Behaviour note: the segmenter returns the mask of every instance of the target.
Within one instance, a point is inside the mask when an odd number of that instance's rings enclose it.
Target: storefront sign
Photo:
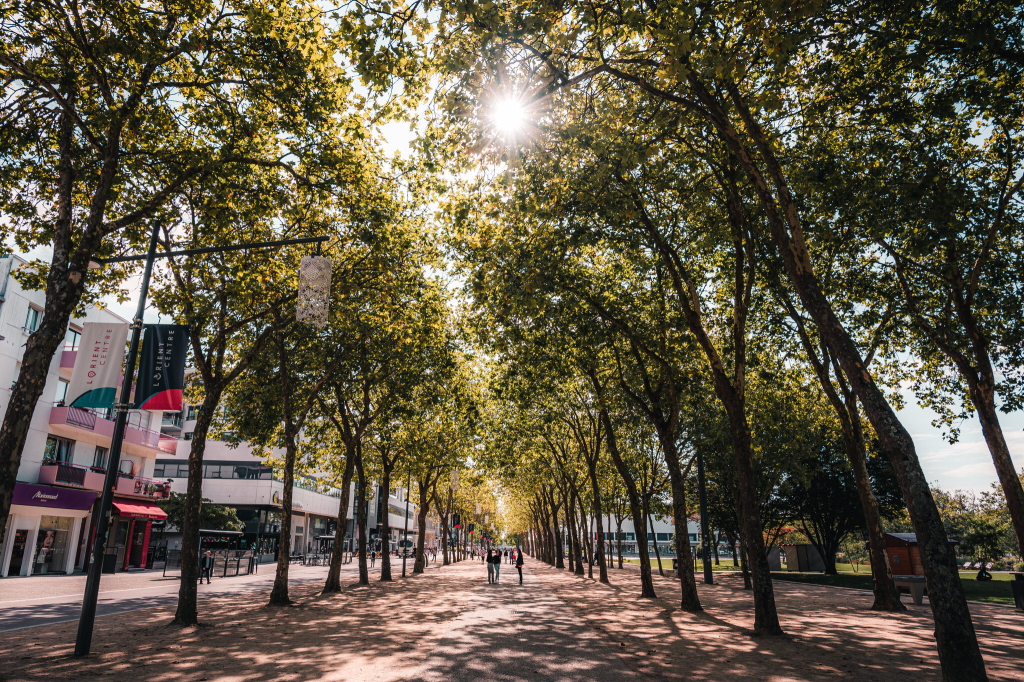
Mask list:
[[[14,489],[12,503],[18,505],[74,510],[86,510],[90,508],[98,495],[97,492],[17,482]]]
[[[69,406],[84,408],[105,409],[113,407],[120,382],[122,365],[129,326],[127,323],[85,323],[79,348],[65,400]]]
[[[144,328],[145,332],[134,405],[137,409],[177,411],[182,410],[185,366],[189,339],[189,327],[182,325],[147,324]]]

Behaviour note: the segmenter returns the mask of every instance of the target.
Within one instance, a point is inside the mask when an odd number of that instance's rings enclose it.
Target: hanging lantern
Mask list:
[[[328,319],[332,270],[332,263],[330,259],[324,256],[307,256],[302,257],[300,262],[299,275],[298,304],[296,318],[298,322],[306,322],[318,329],[323,329],[327,324]]]

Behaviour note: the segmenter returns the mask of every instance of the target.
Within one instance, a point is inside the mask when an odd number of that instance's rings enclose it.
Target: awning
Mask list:
[[[35,484],[16,482],[14,487],[12,504],[30,506],[81,511],[90,509],[98,494],[92,491]]]
[[[119,500],[114,500],[113,505],[121,517],[160,520],[167,519],[167,514],[154,503],[139,501],[134,501],[130,502]]]

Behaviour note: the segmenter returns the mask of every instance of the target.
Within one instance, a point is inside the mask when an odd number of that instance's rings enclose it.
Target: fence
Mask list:
[[[256,561],[252,550],[211,550],[214,563],[211,577],[220,578],[232,577],[254,573],[256,569]],[[167,551],[163,572],[164,577],[180,577],[182,560],[181,550],[175,549]]]

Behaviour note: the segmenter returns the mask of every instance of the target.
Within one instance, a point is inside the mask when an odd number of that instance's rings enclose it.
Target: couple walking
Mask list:
[[[500,576],[500,568],[502,561],[502,552],[499,550],[488,549],[486,560],[488,572],[488,584],[498,584]],[[519,584],[522,584],[522,567],[524,563],[521,549],[515,552],[515,563],[519,576]]]

